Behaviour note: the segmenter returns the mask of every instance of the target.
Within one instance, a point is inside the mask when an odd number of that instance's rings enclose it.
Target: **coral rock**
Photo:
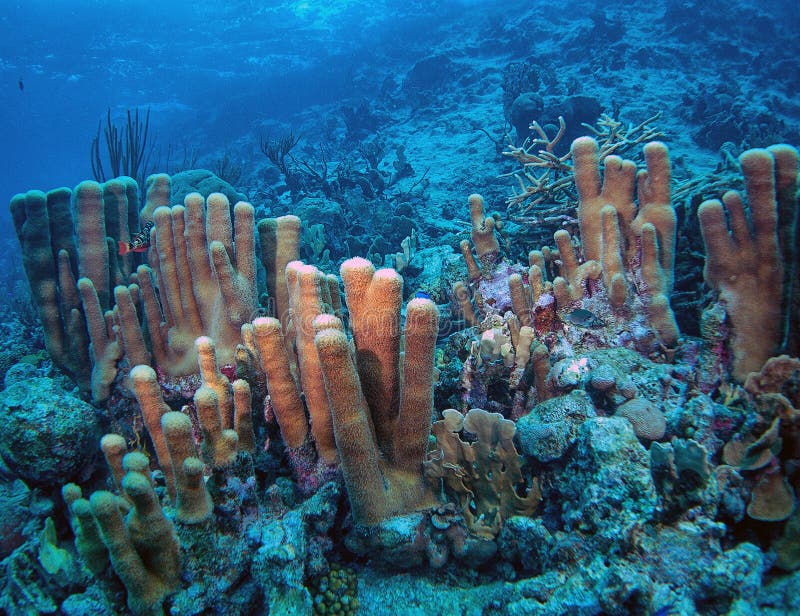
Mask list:
[[[635,398],[619,406],[615,415],[627,418],[632,425],[635,433],[638,438],[648,441],[655,441],[663,438],[666,431],[666,421],[663,413],[648,400],[641,398]]]
[[[100,432],[94,408],[82,400],[62,390],[53,380],[46,378],[36,378],[14,384],[4,390],[0,396],[0,454],[17,475],[26,482],[35,486],[50,487],[58,486],[81,477],[91,466],[100,436]]]

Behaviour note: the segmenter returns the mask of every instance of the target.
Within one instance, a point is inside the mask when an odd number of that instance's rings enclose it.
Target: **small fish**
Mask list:
[[[415,298],[430,299],[430,295],[427,293],[423,291],[417,291],[415,294]]]
[[[24,83],[22,78],[21,77],[18,81],[18,86],[20,91],[24,91]]]
[[[119,255],[125,255],[132,252],[140,253],[146,251],[150,245],[150,232],[153,226],[153,221],[148,221],[137,234],[135,234],[130,242],[118,241],[119,251]]]
[[[597,315],[585,309],[577,308],[566,316],[566,321],[577,326],[589,328],[597,328],[602,327],[606,324]]]

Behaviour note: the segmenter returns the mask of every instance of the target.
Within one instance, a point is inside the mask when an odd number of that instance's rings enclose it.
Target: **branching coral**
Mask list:
[[[507,201],[510,208],[520,208],[512,214],[517,218],[523,217],[536,207],[552,201],[567,209],[577,202],[574,187],[575,179],[573,174],[572,151],[558,157],[554,150],[566,131],[564,119],[559,116],[559,129],[555,136],[549,137],[539,123],[535,121],[529,127],[538,137],[526,140],[520,148],[510,144],[503,154],[516,160],[523,168],[508,175],[516,178],[520,186],[520,192],[509,197]],[[622,154],[636,145],[664,137],[659,130],[649,125],[660,117],[660,112],[635,126],[627,125],[605,114],[600,117],[596,127],[584,125],[600,143],[598,157],[601,162],[609,155]]]

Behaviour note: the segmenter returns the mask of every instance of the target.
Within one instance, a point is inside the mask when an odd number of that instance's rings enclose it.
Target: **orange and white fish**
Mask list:
[[[119,251],[119,255],[125,255],[132,252],[145,252],[150,245],[150,232],[153,226],[153,222],[149,220],[138,233],[134,235],[130,242],[118,241]]]

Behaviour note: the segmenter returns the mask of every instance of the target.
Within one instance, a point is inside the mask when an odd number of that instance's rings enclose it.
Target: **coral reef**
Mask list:
[[[425,571],[408,584],[423,599],[440,574],[477,586],[473,608],[495,613],[703,613],[746,612],[767,589],[763,571],[797,569],[798,359],[775,352],[794,349],[794,283],[776,264],[794,256],[777,226],[779,206],[796,198],[797,158],[788,146],[743,154],[742,163],[754,226],[750,236],[739,196],[700,206],[700,221],[708,247],[706,279],[721,297],[708,313],[704,340],[680,334],[669,301],[674,281],[676,215],[670,197],[671,162],[665,145],[652,141],[643,148],[646,169],[600,149],[594,138],[580,137],[569,150],[577,209],[574,226],[554,233],[555,247],[530,251],[526,265],[510,258],[503,218],[488,213],[480,195],[470,195],[471,240],[459,243],[464,264],[450,304],[439,307],[423,290],[405,303],[402,270],[435,287],[452,269],[441,264],[414,270],[420,239],[413,230],[385,269],[359,257],[343,260],[337,277],[299,260],[301,235],[312,241],[311,255],[325,255],[324,234],[291,215],[256,221],[253,205],[192,192],[170,208],[170,176],[150,176],[142,209],[136,185],[127,180],[80,184],[74,192],[20,194],[11,205],[52,359],[97,406],[66,396],[33,369],[10,369],[2,419],[0,491],[11,514],[4,519],[2,608],[9,612],[130,613],[382,613],[363,589],[376,586],[378,571]],[[741,309],[761,282],[772,284],[770,321],[754,334]],[[446,63],[421,64],[408,92],[434,90],[450,69]],[[153,221],[146,252],[117,256],[110,241],[128,242],[141,221]],[[749,254],[737,260],[741,279],[731,279],[733,254],[768,246],[757,264]],[[448,387],[459,408],[436,408]],[[64,237],[56,234],[51,218],[62,218]],[[455,333],[441,328],[459,321],[465,326]],[[746,349],[757,342],[767,345],[760,354]]]

